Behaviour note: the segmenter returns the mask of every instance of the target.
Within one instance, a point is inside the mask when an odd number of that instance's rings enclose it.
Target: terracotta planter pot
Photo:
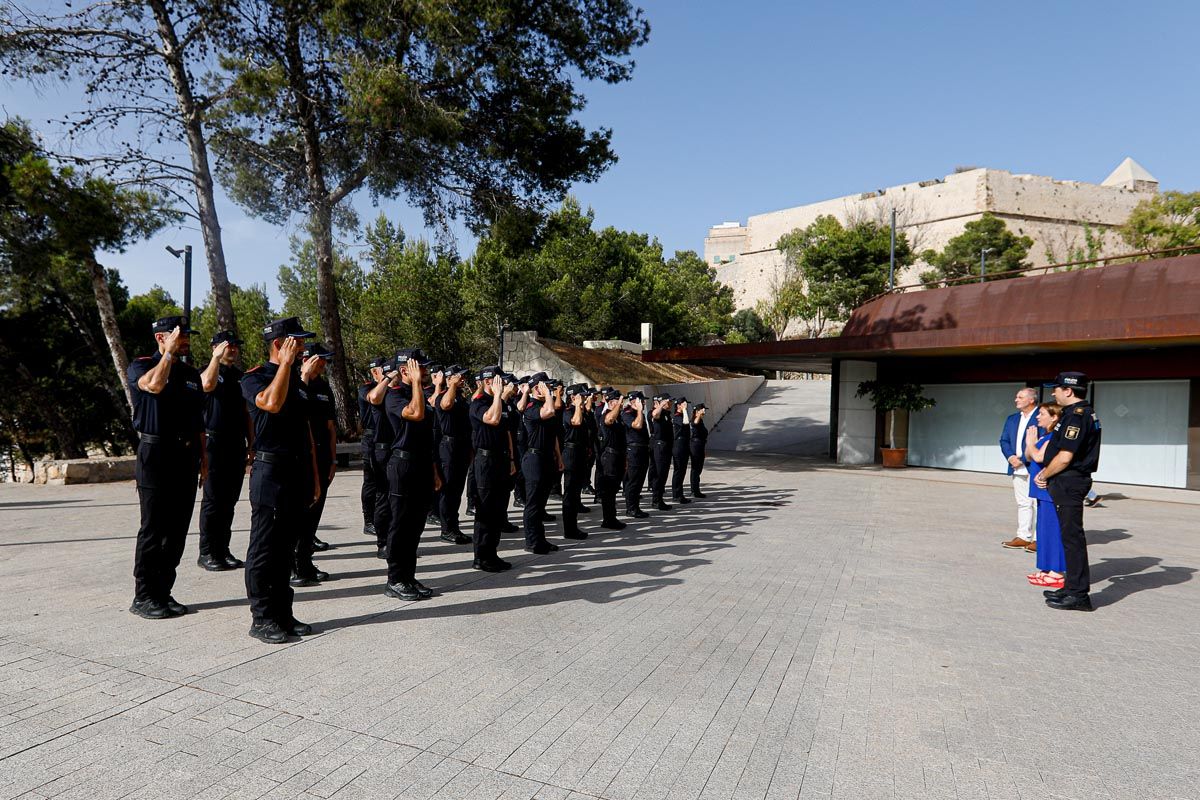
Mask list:
[[[907,448],[890,448],[882,447],[880,450],[882,458],[882,465],[886,468],[902,468],[906,466]]]

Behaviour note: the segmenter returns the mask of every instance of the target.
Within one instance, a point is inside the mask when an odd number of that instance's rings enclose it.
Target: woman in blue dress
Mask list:
[[[1038,571],[1027,576],[1032,585],[1047,588],[1062,588],[1064,584],[1065,558],[1058,519],[1054,503],[1046,489],[1038,487],[1034,479],[1043,466],[1046,447],[1062,414],[1062,407],[1054,403],[1041,403],[1037,417],[1037,428],[1046,432],[1038,438],[1038,431],[1031,425],[1026,429],[1026,455],[1029,460],[1030,496],[1037,500],[1036,530],[1038,539],[1036,564]]]

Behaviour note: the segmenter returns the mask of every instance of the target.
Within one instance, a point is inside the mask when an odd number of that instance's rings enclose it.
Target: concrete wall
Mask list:
[[[923,181],[751,216],[743,228],[711,228],[705,240],[704,259],[717,269],[718,279],[733,288],[736,307],[746,309],[767,296],[772,276],[782,273],[783,257],[774,247],[782,235],[812,223],[818,216],[829,215],[844,221],[865,218],[889,224],[891,208],[896,207],[898,229],[905,234],[914,250],[940,249],[986,211],[1003,219],[1012,232],[1035,239],[1028,259],[1033,267],[1068,260],[1071,248],[1083,246],[1085,222],[1105,241],[1100,255],[1116,255],[1128,250],[1113,229],[1124,222],[1138,202],[1153,197],[1156,192],[1030,175],[1015,175],[1003,170],[973,169],[931,181]],[[918,263],[898,274],[897,284],[915,283],[928,265]]]
[[[504,333],[504,362],[501,366],[507,371],[520,375],[528,375],[543,371],[568,384],[577,383],[593,383],[590,378],[562,359],[551,350],[537,341],[537,334],[533,331],[513,331]]]
[[[837,426],[837,462],[843,464],[870,464],[875,462],[876,436],[876,412],[868,397],[856,397],[858,384],[862,381],[876,379],[877,367],[874,362],[856,361],[841,361],[839,365],[839,386]]]
[[[702,402],[707,406],[706,423],[710,429],[716,426],[733,406],[746,402],[763,383],[765,378],[759,376],[747,376],[732,379],[651,385],[619,386],[623,391],[641,390],[648,397],[664,393],[674,398],[685,397],[692,406]]]

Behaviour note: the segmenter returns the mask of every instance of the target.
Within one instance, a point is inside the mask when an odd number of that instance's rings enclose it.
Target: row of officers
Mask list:
[[[491,366],[471,375],[463,367],[433,365],[419,349],[401,349],[393,357],[373,359],[358,398],[362,424],[364,533],[375,537],[378,557],[387,561],[386,595],[404,600],[422,600],[435,594],[416,577],[417,546],[428,521],[437,520],[444,541],[473,547],[473,568],[496,573],[512,567],[497,554],[501,535],[520,530],[507,519],[510,502],[521,509],[526,551],[543,555],[559,548],[547,538],[548,498],[560,495],[563,537],[585,539],[578,517],[593,511],[582,502],[586,491],[600,503],[602,529],[624,529],[616,507],[621,494],[626,517],[646,518],[641,499],[648,482],[652,508],[665,511],[669,477],[672,502],[689,503],[683,487],[689,472],[691,497],[699,498],[707,437],[704,404],[690,407],[686,400],[563,384],[542,372],[522,379]],[[133,613],[152,620],[184,615],[188,609],[171,596],[199,486],[202,490],[199,566],[211,572],[243,568],[252,618],[250,636],[272,644],[314,632],[293,616],[293,587],[315,585],[330,577],[314,565],[313,553],[329,547],[315,535],[336,468],[337,433],[332,392],[322,373],[332,354],[294,317],[275,320],[262,329],[269,360],[243,374],[235,365],[242,342],[228,330],[213,337],[213,358],[202,372],[187,363],[191,331],[182,317],[165,317],[152,325],[159,352],[132,362],[128,375],[139,438],[136,479],[142,515],[135,552]],[[248,465],[250,477],[251,530],[245,563],[230,552],[231,524]],[[463,534],[458,513],[465,492],[474,535]]]

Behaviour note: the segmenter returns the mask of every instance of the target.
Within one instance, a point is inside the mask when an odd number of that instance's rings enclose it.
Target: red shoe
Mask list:
[[[1029,583],[1034,586],[1051,589],[1058,589],[1064,587],[1064,578],[1053,578],[1049,574],[1036,578],[1030,578]]]

